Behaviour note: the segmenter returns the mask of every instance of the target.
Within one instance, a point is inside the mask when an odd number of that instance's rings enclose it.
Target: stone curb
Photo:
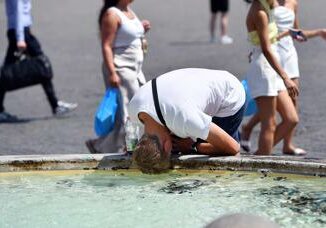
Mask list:
[[[310,175],[326,176],[326,160],[320,159],[301,158],[286,156],[257,156],[243,155],[240,157],[211,157],[204,155],[181,155],[183,156],[174,155],[171,162],[173,169],[189,169],[212,170],[256,171],[267,172],[273,172],[292,173]],[[37,155],[15,156],[0,156],[0,172],[28,171],[39,170],[73,170],[110,169],[127,169],[132,168],[131,156],[117,153],[115,154],[79,154],[57,155]]]

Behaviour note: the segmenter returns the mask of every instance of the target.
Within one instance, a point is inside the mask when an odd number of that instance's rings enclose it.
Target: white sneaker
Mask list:
[[[221,37],[221,40],[220,40],[222,44],[227,45],[228,44],[232,44],[233,42],[233,38],[232,38],[227,35],[225,35]]]
[[[74,110],[78,107],[78,104],[76,103],[70,103],[62,101],[58,101],[58,106],[55,110],[54,115],[59,116],[65,115],[66,114]]]

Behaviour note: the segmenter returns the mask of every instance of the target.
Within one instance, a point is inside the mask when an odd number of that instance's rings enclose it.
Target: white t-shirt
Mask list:
[[[206,140],[209,132],[209,126],[212,121],[212,116],[221,117],[232,116],[238,112],[245,102],[245,92],[243,86],[236,77],[226,71],[192,68],[187,68],[166,73],[157,78],[157,88],[160,106],[162,114],[168,128],[176,135],[182,138],[190,137],[194,140],[198,138]],[[156,113],[153,99],[151,81],[140,88],[129,103],[129,114],[131,120],[140,124],[138,116],[139,112],[145,112],[160,124],[162,124],[159,119]]]

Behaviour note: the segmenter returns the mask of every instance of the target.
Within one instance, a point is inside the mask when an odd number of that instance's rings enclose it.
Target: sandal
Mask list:
[[[292,151],[283,152],[283,154],[288,155],[299,156],[303,156],[307,154],[307,153],[304,149],[300,148],[296,148]]]
[[[240,140],[240,145],[243,150],[247,152],[250,152],[251,150],[251,142],[248,140]]]
[[[94,140],[88,139],[90,140],[85,141],[85,144],[91,154],[95,154],[99,153],[95,148],[93,144]]]

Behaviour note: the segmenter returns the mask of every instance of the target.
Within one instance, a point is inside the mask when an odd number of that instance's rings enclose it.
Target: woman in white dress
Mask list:
[[[109,135],[96,139],[87,140],[86,145],[91,153],[112,153],[125,151],[125,131],[124,126],[128,116],[127,106],[130,100],[138,89],[146,82],[142,69],[144,54],[142,48],[142,39],[144,35],[150,28],[150,23],[146,20],[140,21],[130,6],[133,0],[104,0],[102,8],[99,17],[99,21],[103,59],[103,75],[106,88],[113,87],[118,88],[119,92],[119,97],[118,108],[114,128]]]
[[[299,26],[297,14],[298,6],[297,0],[274,0],[274,8],[273,13],[274,19],[277,25],[279,34],[278,39],[277,47],[281,65],[285,71],[294,83],[299,87],[299,79],[300,75],[299,70],[298,57],[296,49],[293,42],[293,38],[290,35],[289,30],[298,31]],[[296,147],[293,143],[293,139],[294,129],[290,130],[284,138],[283,150],[283,154],[296,155],[305,155],[306,153],[303,149]],[[250,151],[250,144],[249,140],[251,132],[254,127],[259,121],[258,115],[253,116],[249,122],[242,126],[242,142],[241,142],[243,149]],[[305,30],[301,31],[303,36],[293,37],[299,41],[303,41],[307,38],[311,38],[313,37],[320,36],[326,40],[326,29],[317,29],[315,30]],[[292,97],[292,100],[297,110],[298,108],[298,97]]]
[[[251,94],[257,103],[259,120],[261,121],[261,129],[259,137],[258,148],[255,155],[271,155],[273,146],[283,139],[286,134],[295,127],[298,121],[298,117],[294,106],[290,97],[294,97],[298,95],[298,89],[294,82],[289,77],[280,64],[279,57],[277,50],[277,40],[278,32],[276,24],[273,18],[273,0],[253,0],[247,16],[246,22],[249,38],[252,48],[252,60],[246,75]],[[276,110],[281,114],[282,122],[276,125]]]

